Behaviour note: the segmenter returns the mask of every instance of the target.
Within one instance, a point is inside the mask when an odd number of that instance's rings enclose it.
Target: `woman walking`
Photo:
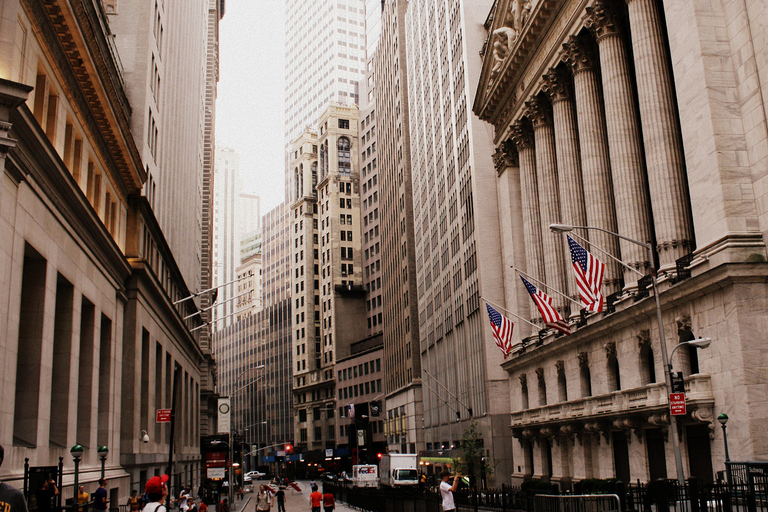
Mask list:
[[[256,497],[256,511],[261,512],[270,511],[272,504],[272,495],[267,488],[267,486],[262,484],[258,493]]]

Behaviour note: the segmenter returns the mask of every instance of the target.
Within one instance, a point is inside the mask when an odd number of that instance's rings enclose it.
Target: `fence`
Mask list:
[[[626,486],[621,482],[612,482],[605,494],[583,495],[564,494],[555,496],[541,491],[505,486],[500,489],[491,489],[474,492],[463,488],[453,493],[458,512],[476,511],[481,512],[606,512],[610,511],[633,512],[768,512],[768,465],[757,468],[753,465],[738,468],[735,464],[732,468],[733,482],[702,483],[693,477],[681,486],[676,480],[661,480],[647,484],[633,484]],[[441,496],[437,487],[388,489],[354,488],[335,482],[324,482],[324,489],[334,493],[339,500],[359,509],[372,512],[441,512]]]

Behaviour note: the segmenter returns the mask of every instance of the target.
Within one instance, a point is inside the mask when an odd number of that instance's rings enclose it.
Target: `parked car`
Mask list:
[[[250,471],[245,474],[245,476],[250,478],[251,479],[256,480],[264,478],[266,475],[265,473],[257,471]]]

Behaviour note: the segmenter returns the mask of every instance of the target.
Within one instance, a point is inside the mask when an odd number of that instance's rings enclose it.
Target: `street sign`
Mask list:
[[[171,421],[171,409],[156,409],[156,423],[165,423]]]
[[[685,398],[685,393],[671,393],[669,398],[670,402],[670,409],[672,415],[687,415],[686,409]]]
[[[332,458],[333,456],[333,449],[326,449],[325,452],[325,457],[328,458]]]
[[[226,468],[213,468],[209,467],[207,470],[207,477],[210,479],[221,479],[225,478],[226,474]]]
[[[684,393],[685,389],[684,380],[682,372],[671,372],[672,393]]]

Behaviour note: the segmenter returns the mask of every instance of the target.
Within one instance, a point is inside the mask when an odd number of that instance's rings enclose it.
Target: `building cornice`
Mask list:
[[[39,2],[24,0],[23,5],[50,60],[55,64],[54,70],[67,91],[68,97],[86,129],[90,132],[88,137],[97,149],[102,160],[113,175],[124,198],[140,190],[146,178],[144,167],[130,127],[130,108],[116,61],[117,54],[110,44],[107,24],[100,2],[85,0],[66,2],[62,0],[46,0]]]

